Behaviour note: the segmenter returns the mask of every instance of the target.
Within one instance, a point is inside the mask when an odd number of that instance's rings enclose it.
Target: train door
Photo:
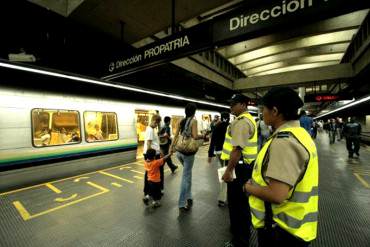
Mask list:
[[[185,117],[181,116],[172,115],[171,118],[171,123],[172,135],[174,135],[177,131],[178,128],[181,121],[181,120]]]
[[[137,109],[135,110],[136,128],[138,145],[137,150],[137,158],[142,158],[143,156],[143,149],[145,137],[146,128],[150,123],[150,121],[153,115],[157,114],[157,110],[147,110]]]

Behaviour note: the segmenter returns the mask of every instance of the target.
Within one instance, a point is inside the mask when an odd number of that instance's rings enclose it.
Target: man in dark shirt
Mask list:
[[[355,117],[351,117],[350,121],[345,124],[343,129],[343,133],[346,139],[346,145],[348,152],[348,156],[349,158],[353,158],[353,153],[354,153],[358,156],[359,156],[360,142],[361,126],[360,124],[356,122],[356,118]]]

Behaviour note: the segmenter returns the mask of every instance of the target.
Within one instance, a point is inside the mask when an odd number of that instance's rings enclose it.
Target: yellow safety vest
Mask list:
[[[288,199],[279,205],[271,203],[273,217],[273,221],[277,223],[279,227],[285,230],[296,237],[308,242],[314,240],[317,234],[318,212],[318,159],[316,147],[312,139],[305,129],[300,127],[289,127],[283,129],[269,139],[258,154],[252,174],[252,183],[263,187],[268,186],[262,175],[262,167],[265,156],[274,137],[280,134],[292,134],[305,148],[309,154],[309,160],[303,178],[290,190]],[[249,198],[250,210],[251,208],[252,223],[255,228],[260,228],[264,227],[265,213],[265,208],[264,201],[250,194]]]
[[[249,164],[253,162],[256,159],[257,155],[257,130],[256,123],[253,117],[247,112],[245,112],[240,115],[239,115],[235,121],[238,121],[244,118],[246,118],[250,120],[253,124],[254,128],[254,132],[253,136],[249,139],[247,146],[243,148],[242,152],[243,158],[244,163]],[[221,155],[221,159],[224,160],[230,160],[230,154],[233,148],[232,144],[231,143],[232,138],[230,129],[230,125],[229,125],[226,132],[225,136],[225,140],[223,145],[223,149]]]

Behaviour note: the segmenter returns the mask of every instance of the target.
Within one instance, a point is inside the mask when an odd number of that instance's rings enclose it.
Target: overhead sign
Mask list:
[[[324,18],[327,18],[364,8],[369,7],[370,1],[366,0],[280,0],[278,1],[264,1],[266,4],[255,7],[246,6],[245,8],[238,9],[228,14],[219,16],[207,22],[205,22],[170,36],[138,49],[130,55],[120,56],[113,58],[105,65],[108,76],[102,78],[105,79],[111,79],[169,61],[194,54],[212,48],[216,45],[225,45],[252,38],[261,34],[261,32],[269,32],[276,31],[277,27],[282,28],[302,25],[307,22],[317,21]]]
[[[348,100],[352,99],[349,97],[345,97],[340,95],[328,94],[312,94],[310,95],[305,95],[304,99],[306,103],[307,102],[328,102],[344,100]]]
[[[107,67],[109,73],[114,74],[124,71],[128,74],[132,70],[140,66],[145,67],[152,66],[159,63],[175,59],[178,57],[183,57],[210,48],[212,44],[212,41],[209,23],[204,23],[167,37],[156,42],[154,42],[141,48],[137,49],[137,51],[129,56],[118,57],[110,61]],[[110,75],[105,78],[109,79]]]
[[[219,42],[224,43],[231,39],[248,36],[248,38],[252,38],[256,35],[260,35],[261,30],[271,32],[276,26],[282,26],[291,27],[295,25],[301,25],[307,22],[319,20],[321,16],[328,18],[328,15],[333,16],[353,11],[361,7],[360,5],[365,5],[363,0],[355,0],[351,1],[345,0],[282,0],[278,1],[271,1],[267,4],[261,5],[255,8],[236,10],[234,12],[215,20],[213,30],[214,42]]]

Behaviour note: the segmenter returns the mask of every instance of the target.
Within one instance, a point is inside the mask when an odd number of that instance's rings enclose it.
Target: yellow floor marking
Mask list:
[[[80,177],[73,180],[75,182],[79,182],[81,180],[85,179],[89,179],[89,177]]]
[[[21,216],[25,221],[31,218],[31,215],[29,213],[19,201],[14,201],[13,204],[20,214]]]
[[[133,176],[134,178],[139,179],[143,179],[143,177],[137,176]]]
[[[132,168],[129,166],[127,166],[125,167],[118,168],[121,170]]]
[[[114,186],[117,187],[122,187],[122,185],[114,182],[110,184]]]
[[[67,203],[45,211],[32,215],[30,215],[26,209],[25,209],[21,203],[17,201],[13,202],[14,205],[17,209],[25,221],[28,220],[47,214],[52,212],[66,207],[80,202],[86,200],[100,195],[105,193],[109,192],[109,190],[105,188],[91,182],[87,182],[87,184],[91,185],[91,186],[96,188],[100,190],[101,191],[97,193],[71,202]]]
[[[354,174],[356,177],[363,185],[364,186],[367,188],[370,188],[370,186],[359,174],[355,173]]]
[[[62,193],[62,191],[57,188],[50,183],[47,183],[45,184],[46,186],[47,187],[53,191],[58,194]]]
[[[88,175],[95,174],[101,171],[107,171],[115,169],[119,167],[126,166],[134,163],[128,163],[128,164],[116,166],[109,168],[104,169],[91,172],[78,175],[61,179],[53,181],[48,182],[51,183],[55,183],[60,182],[71,179],[79,178],[79,177]],[[43,184],[39,184],[31,186],[18,189],[2,193],[0,193],[0,196],[6,195],[14,193],[23,191],[34,188],[40,187],[45,185],[47,183],[41,183]]]
[[[99,171],[100,175],[101,174],[115,178],[129,183],[135,183],[131,180],[125,179],[118,176],[114,175],[113,174],[102,171]]]
[[[141,166],[145,166],[143,165],[145,164],[136,162],[134,163],[133,164]]]
[[[77,194],[73,194],[73,195],[67,198],[62,198],[60,197],[53,200],[56,202],[63,202],[71,200],[77,197]]]
[[[134,170],[130,170],[130,171],[140,174],[144,175],[145,173],[140,171]]]

